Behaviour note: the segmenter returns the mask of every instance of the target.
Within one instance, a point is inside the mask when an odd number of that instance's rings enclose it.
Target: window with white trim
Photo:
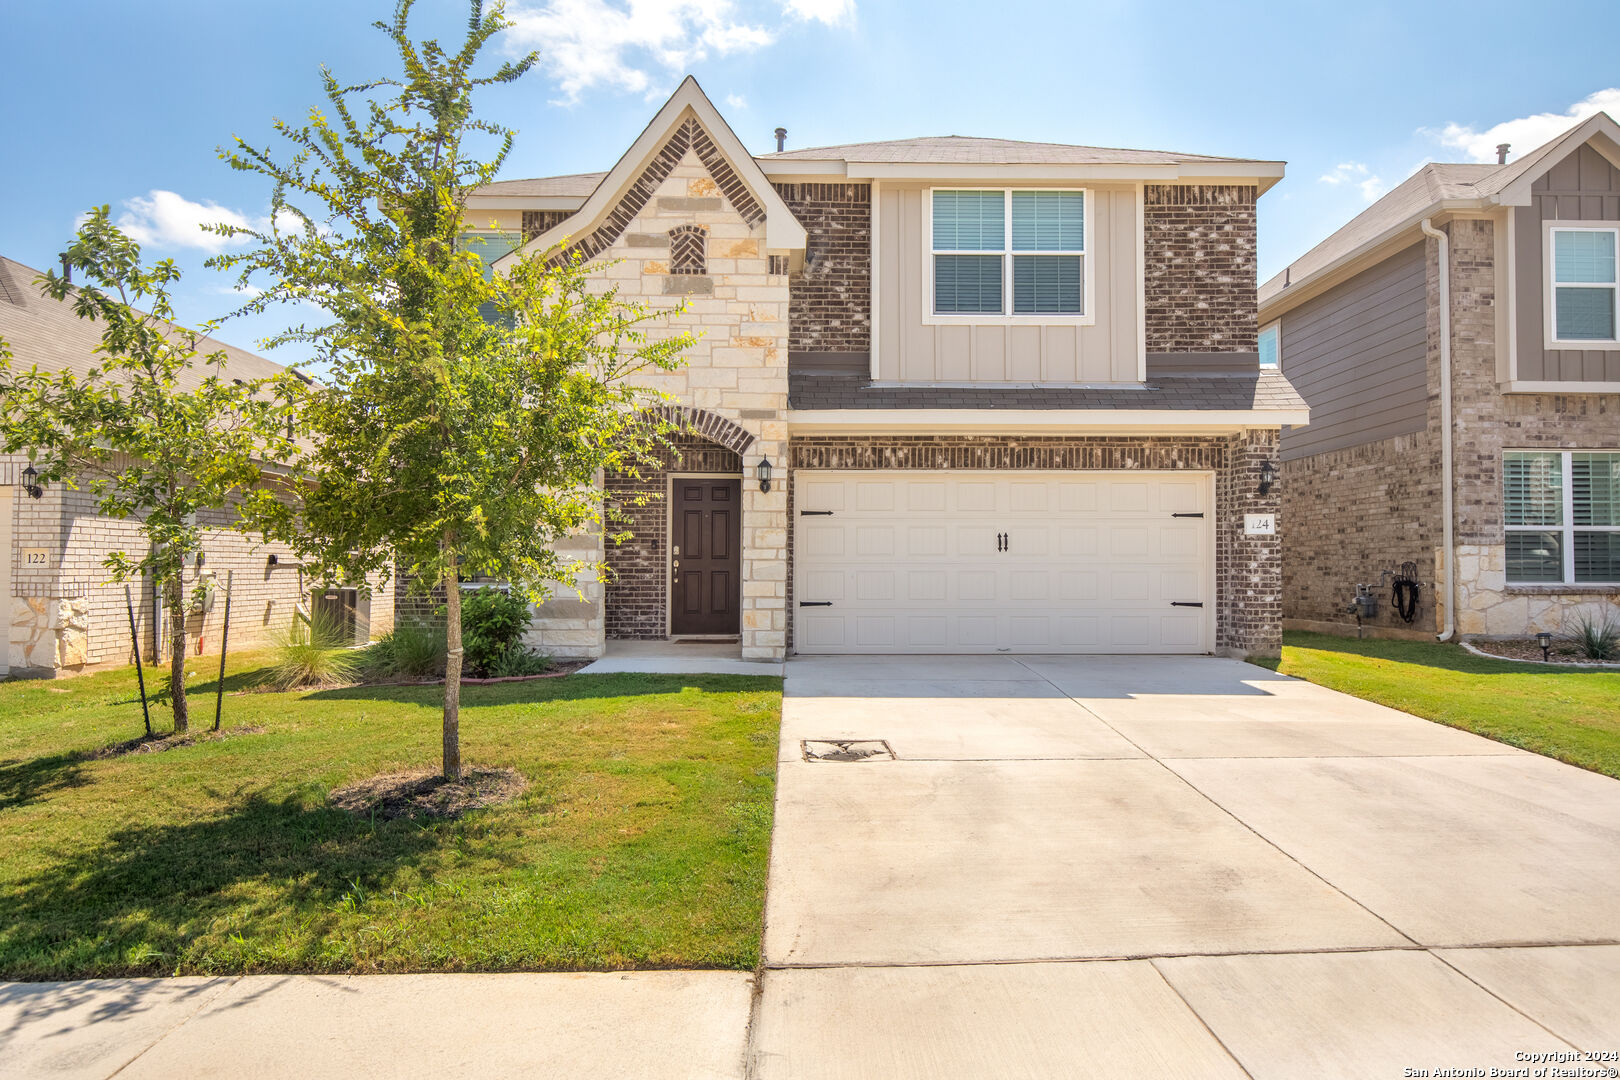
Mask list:
[[[1552,337],[1554,341],[1587,342],[1608,342],[1617,340],[1617,294],[1620,281],[1617,277],[1617,249],[1620,245],[1620,230],[1612,228],[1556,227],[1550,229],[1552,308]]]
[[[479,231],[471,231],[460,234],[459,241],[461,249],[476,254],[482,262],[485,278],[491,276],[493,263],[512,251],[522,246],[525,241],[521,233]]]
[[[1259,367],[1264,370],[1280,370],[1280,319],[1260,329],[1258,336]]]
[[[1086,192],[1078,190],[970,189],[931,191],[930,220],[933,285],[932,312],[940,316],[1082,316],[1086,314]]]
[[[1506,581],[1511,584],[1620,584],[1620,452],[1539,451],[1504,453],[1504,517],[1506,532]]]

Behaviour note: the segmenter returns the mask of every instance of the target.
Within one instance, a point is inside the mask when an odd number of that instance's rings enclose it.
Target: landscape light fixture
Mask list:
[[[1268,494],[1276,481],[1275,466],[1268,460],[1262,463],[1260,473],[1260,483],[1258,489],[1258,493],[1263,496]]]
[[[37,500],[43,497],[43,487],[37,481],[38,473],[31,462],[22,472],[23,486],[25,491],[31,498]]]
[[[1544,661],[1550,661],[1550,647],[1552,640],[1552,633],[1543,631],[1536,634],[1536,641],[1543,653],[1543,657]]]
[[[756,475],[758,479],[761,493],[769,493],[771,485],[772,466],[768,458],[764,456],[756,468]]]

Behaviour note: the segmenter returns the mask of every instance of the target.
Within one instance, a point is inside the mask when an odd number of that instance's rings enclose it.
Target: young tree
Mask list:
[[[95,364],[82,375],[14,370],[12,358],[0,351],[0,440],[9,454],[27,450],[43,483],[86,484],[103,516],[138,519],[147,546],[144,553],[111,552],[104,562],[115,582],[150,574],[162,593],[171,628],[170,696],[176,733],[187,731],[184,564],[203,549],[198,512],[275,502],[274,493],[262,483],[261,462],[285,460],[292,454],[286,401],[269,392],[268,380],[239,381],[226,376],[224,350],[200,353],[207,331],[177,325],[168,291],[181,274],[170,259],[144,268],[138,246],[110,223],[107,206],[91,211],[66,254],[67,264],[83,275],[78,286],[52,270],[37,280],[48,297],[72,303],[77,317],[98,320],[103,327]]]
[[[330,318],[323,326],[296,326],[274,340],[309,342],[324,364],[324,382],[308,390],[303,412],[313,441],[300,520],[287,536],[307,560],[353,583],[394,566],[422,587],[443,583],[448,651],[443,714],[443,773],[460,778],[459,695],[462,660],[460,579],[488,574],[538,602],[554,585],[603,568],[558,555],[553,542],[575,532],[602,527],[603,501],[595,480],[602,470],[632,472],[662,438],[637,374],[673,368],[690,339],[662,331],[665,316],[589,287],[583,267],[548,252],[497,276],[467,236],[466,197],[494,177],[512,145],[513,131],[475,117],[473,92],[519,79],[535,63],[532,55],[474,75],[483,46],[507,25],[501,10],[471,0],[466,40],[453,52],[408,36],[411,0],[399,0],[392,21],[374,24],[392,39],[402,69],[399,76],[347,87],[322,70],[329,115],[314,109],[303,127],[276,120],[275,129],[293,145],[285,160],[240,140],[222,155],[235,167],[272,180],[271,225],[258,231],[220,227],[221,234],[251,236],[256,246],[211,261],[264,288],[246,309],[288,302],[315,306]]]

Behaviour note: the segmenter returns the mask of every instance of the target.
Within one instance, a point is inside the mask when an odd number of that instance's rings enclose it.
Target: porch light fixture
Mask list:
[[[767,457],[763,457],[756,468],[756,475],[759,483],[761,493],[768,493],[771,487],[772,465]]]
[[[1544,662],[1550,660],[1550,647],[1552,640],[1552,633],[1543,631],[1536,634],[1536,641],[1543,653]]]
[[[1268,494],[1276,481],[1275,467],[1271,461],[1267,460],[1262,463],[1260,473],[1260,481],[1257,494],[1264,496]]]
[[[37,500],[43,497],[43,487],[37,482],[38,474],[31,461],[22,473],[23,485],[25,491],[31,498]]]

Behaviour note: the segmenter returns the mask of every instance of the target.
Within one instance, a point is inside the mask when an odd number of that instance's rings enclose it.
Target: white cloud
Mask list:
[[[1451,122],[1440,130],[1420,129],[1421,133],[1437,139],[1444,145],[1463,151],[1471,161],[1490,163],[1497,160],[1497,144],[1510,143],[1514,155],[1531,151],[1599,111],[1607,111],[1612,116],[1620,115],[1620,88],[1607,88],[1596,92],[1561,113],[1541,113],[1502,122],[1483,130]]]
[[[744,96],[734,93],[728,93],[725,99],[726,104],[730,107],[736,109],[745,109],[749,106]]]
[[[538,50],[549,75],[559,84],[567,102],[576,102],[584,91],[602,87],[655,96],[662,91],[655,80],[672,76],[709,57],[757,49],[770,45],[776,38],[774,30],[741,19],[730,0],[531,0],[509,7],[508,45],[518,50]]]
[[[118,228],[139,243],[163,248],[196,248],[217,254],[236,241],[202,229],[203,225],[225,224],[246,228],[261,228],[265,223],[213,202],[194,202],[172,191],[156,189],[143,196],[125,200],[125,209],[116,222]]]
[[[855,7],[854,0],[783,0],[783,8],[788,14],[807,21],[818,21],[830,25],[840,25],[853,18]]]
[[[1335,186],[1346,185],[1356,187],[1365,201],[1370,202],[1375,200],[1384,192],[1385,184],[1381,177],[1372,173],[1365,164],[1357,162],[1346,162],[1338,165],[1332,170],[1319,178],[1319,182]]]

